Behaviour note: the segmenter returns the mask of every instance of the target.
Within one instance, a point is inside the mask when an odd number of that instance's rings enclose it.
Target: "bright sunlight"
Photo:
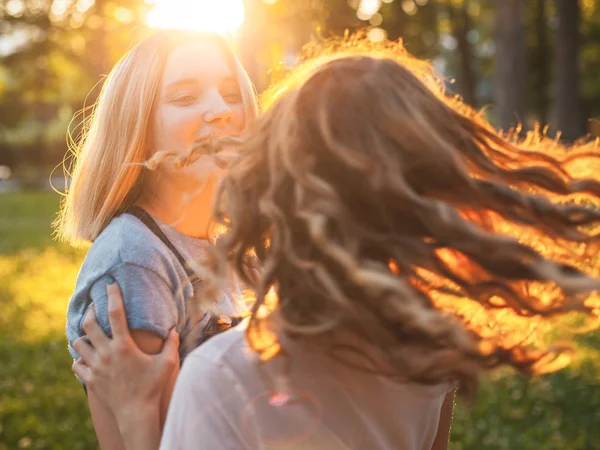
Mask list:
[[[192,30],[215,32],[221,34],[228,34],[240,27],[244,20],[244,11],[243,0],[156,0],[156,5],[148,15],[147,20],[148,25],[155,28]]]

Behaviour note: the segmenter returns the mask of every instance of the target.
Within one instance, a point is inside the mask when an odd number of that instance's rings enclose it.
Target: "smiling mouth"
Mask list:
[[[228,167],[232,160],[236,159],[233,153],[224,154],[223,151],[242,144],[243,140],[239,135],[215,133],[195,139],[192,149],[186,158],[185,165],[191,164],[198,160],[201,156],[213,156],[217,166],[223,169]]]
[[[232,130],[228,131],[220,130],[222,131],[216,131],[214,130],[206,134],[201,134],[196,137],[195,141],[202,141],[206,139],[215,138],[223,138],[230,137],[237,138],[241,135],[239,131]]]
[[[191,152],[205,154],[217,153],[228,147],[240,145],[243,141],[239,134],[211,134],[199,138],[194,141]]]

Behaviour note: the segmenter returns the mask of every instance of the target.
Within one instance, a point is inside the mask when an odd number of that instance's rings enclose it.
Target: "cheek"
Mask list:
[[[214,178],[218,178],[222,172],[221,168],[217,166],[213,157],[206,155],[201,157],[190,165],[183,168],[177,169],[173,167],[169,167],[169,172],[178,179],[179,182],[188,183],[195,187],[202,186]]]
[[[155,128],[155,141],[157,151],[183,151],[186,149],[180,148],[194,138],[199,126],[198,114],[192,114],[188,111],[182,108],[164,107],[159,110],[156,117]]]
[[[233,122],[234,126],[237,131],[242,131],[246,124],[245,112],[245,108],[243,104],[238,104],[233,109]]]

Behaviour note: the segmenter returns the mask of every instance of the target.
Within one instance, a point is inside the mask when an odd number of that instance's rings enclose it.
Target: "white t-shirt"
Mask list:
[[[434,442],[444,398],[455,387],[450,384],[431,386],[396,383],[386,378],[349,368],[306,345],[288,339],[282,342],[290,361],[290,388],[286,391],[273,390],[281,367],[281,361],[261,363],[245,341],[245,323],[214,338],[189,354],[179,375],[171,402],[160,448],[164,450],[233,450],[250,449],[273,450],[341,450],[358,449],[429,450]],[[273,392],[288,392],[291,401],[284,403],[285,396]]]

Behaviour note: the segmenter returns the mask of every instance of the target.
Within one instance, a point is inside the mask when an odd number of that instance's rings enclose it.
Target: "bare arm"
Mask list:
[[[88,400],[94,426],[101,449],[117,450],[125,448],[117,420],[114,413],[107,409],[99,400],[93,390],[90,389]],[[147,354],[152,355],[158,354],[162,350],[163,340],[157,335],[146,330],[131,330],[131,337],[140,350]],[[165,421],[170,400],[174,386],[179,371],[177,367],[172,373],[162,392],[158,414],[158,422],[151,427],[157,429],[159,439]],[[142,412],[133,410],[129,413],[135,416],[124,418],[128,423],[135,424],[139,422],[142,418],[137,418]],[[154,418],[149,419],[154,421]]]
[[[127,409],[132,412],[123,414],[117,419],[111,410],[105,407],[100,400],[92,390],[88,390],[89,399],[88,400],[94,426],[101,450],[158,450],[162,433],[159,410],[151,405],[138,411]]]
[[[434,442],[430,450],[447,450],[450,436],[450,428],[452,420],[454,405],[454,391],[447,393],[443,402],[440,417],[438,428]]]
[[[90,397],[90,408],[100,444],[103,449],[149,450],[158,448],[164,420],[179,367],[177,355],[178,338],[171,332],[164,346],[161,337],[144,330],[128,330],[121,295],[117,285],[108,287],[109,301],[109,316],[113,339],[108,338],[96,321],[93,308],[85,319],[84,328],[93,346],[81,338],[73,345],[82,358],[74,364],[73,370],[87,384]]]
[[[112,412],[103,405],[92,390],[88,389],[88,403],[94,428],[100,448],[103,449],[125,450],[126,449],[116,420]]]
[[[163,345],[163,340],[155,334],[146,330],[131,330],[131,335],[133,340],[140,350],[149,355],[155,355],[161,352]],[[166,418],[168,408],[176,380],[179,373],[179,366],[176,366],[172,372],[163,389],[161,394],[160,411],[160,422],[161,430],[164,425]]]

